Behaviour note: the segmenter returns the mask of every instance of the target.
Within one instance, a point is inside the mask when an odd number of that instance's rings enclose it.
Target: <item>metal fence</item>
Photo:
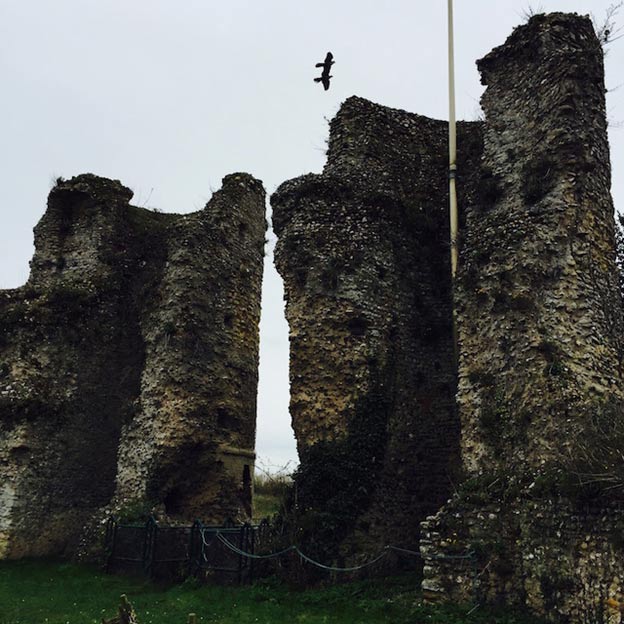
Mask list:
[[[270,526],[266,520],[257,525],[239,524],[229,521],[219,526],[208,526],[198,520],[190,526],[162,526],[152,516],[143,524],[123,524],[113,517],[108,521],[106,529],[106,540],[107,557],[106,568],[107,572],[124,572],[145,574],[153,578],[168,579],[179,579],[194,575],[214,578],[216,582],[233,583],[244,583],[253,581],[256,565],[254,559],[239,553],[256,553],[258,546],[269,539]],[[236,549],[229,548],[226,544],[234,544]]]

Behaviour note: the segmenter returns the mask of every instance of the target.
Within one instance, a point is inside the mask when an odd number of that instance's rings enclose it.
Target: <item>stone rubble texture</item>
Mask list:
[[[202,211],[183,215],[157,213],[130,205],[132,192],[117,182],[85,173],[67,181],[59,180],[50,193],[47,210],[35,229],[35,250],[28,282],[22,288],[0,291],[0,559],[76,553],[82,530],[113,511],[155,508],[172,520],[249,518],[254,457],[260,301],[265,228],[265,203],[262,184],[247,174],[230,174]]]
[[[545,488],[552,466],[575,456],[575,441],[586,435],[587,414],[600,409],[604,402],[622,399],[621,305],[616,281],[613,205],[610,194],[610,167],[604,92],[603,52],[589,19],[572,14],[537,15],[514,31],[508,41],[477,62],[486,90],[481,100],[485,118],[480,190],[474,203],[464,205],[466,225],[456,294],[459,340],[458,403],[461,426],[461,453],[467,481],[441,511],[423,522],[424,594],[433,600],[504,602],[525,606],[555,622],[619,622],[624,609],[622,539],[624,512],[604,494],[601,500],[581,501],[555,487]],[[473,563],[452,557],[473,551]]]
[[[278,237],[274,261],[284,281],[290,344],[290,409],[301,461],[305,470],[308,451],[320,443],[328,444],[330,463],[343,452],[338,442],[374,427],[370,434],[379,438],[378,446],[367,455],[346,484],[335,479],[327,496],[351,495],[351,489],[369,488],[364,506],[357,510],[349,546],[343,543],[343,555],[388,543],[416,546],[418,542],[418,521],[439,508],[451,491],[451,474],[459,460],[459,425],[454,405],[455,388],[448,238],[446,155],[447,123],[374,104],[354,96],[346,101],[331,124],[327,163],[321,175],[309,174],[283,183],[271,198],[274,229]],[[481,147],[480,123],[460,123],[460,162],[464,171],[477,170]],[[465,178],[460,199],[465,202],[474,182]],[[366,481],[364,473],[373,469],[375,478]]]
[[[565,480],[566,463],[592,442],[591,416],[622,399],[622,303],[618,294],[604,90],[603,51],[588,18],[558,13],[534,16],[478,63],[486,89],[482,98],[485,122],[459,123],[460,267],[452,295],[448,257],[447,123],[349,97],[332,122],[325,170],[284,182],[272,197],[277,267],[284,280],[290,339],[291,414],[302,465],[296,499],[311,530],[337,536],[336,562],[356,562],[387,544],[421,549],[426,599],[514,604],[561,623],[621,623],[624,610],[624,509],[606,491],[587,500]],[[36,229],[36,251],[28,284],[0,294],[0,557],[72,552],[82,527],[105,512],[137,503],[159,506],[169,518],[247,516],[253,460],[259,307],[264,230],[264,193],[259,183],[245,173],[229,176],[205,210],[187,216],[161,215],[130,206],[131,192],[118,183],[87,175],[57,185],[50,194],[48,210]],[[457,311],[458,353],[453,348],[452,297]]]

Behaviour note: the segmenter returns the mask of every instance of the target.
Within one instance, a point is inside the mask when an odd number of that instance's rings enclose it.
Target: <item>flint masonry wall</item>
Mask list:
[[[614,223],[605,110],[602,50],[588,19],[560,14],[535,18],[512,34],[509,40],[477,63],[487,88],[481,102],[486,116],[482,170],[490,191],[489,200],[467,207],[467,235],[462,257],[461,284],[457,294],[460,342],[459,387],[463,453],[470,470],[495,468],[501,459],[506,469],[515,464],[536,466],[562,449],[576,424],[573,415],[579,402],[617,392],[621,377],[614,326],[622,312],[607,305],[614,295]],[[498,403],[515,406],[512,412],[494,417]],[[491,421],[500,431],[487,430]]]
[[[290,328],[290,409],[301,461],[297,482],[299,527],[309,526],[316,542],[331,543],[345,556],[393,543],[415,546],[418,538],[418,519],[438,508],[449,494],[452,472],[458,460],[459,429],[454,404],[455,389],[448,248],[446,149],[447,124],[352,97],[346,101],[331,124],[327,163],[321,175],[310,174],[284,183],[271,198],[274,228],[277,235],[276,265],[285,282],[287,320]],[[460,124],[462,170],[474,172],[481,147],[480,124]],[[466,201],[473,182],[467,177],[461,187]]]
[[[621,511],[611,506],[608,494],[580,502],[582,492],[563,488],[571,476],[565,462],[577,456],[579,439],[591,442],[589,424],[606,402],[621,399],[621,355],[618,339],[622,310],[615,286],[613,206],[610,195],[610,168],[606,127],[602,49],[587,18],[563,14],[535,16],[477,64],[487,88],[481,102],[485,113],[481,190],[476,202],[466,204],[466,225],[457,292],[460,349],[458,394],[462,455],[468,478],[458,495],[438,514],[423,524],[424,538],[421,549],[426,558],[424,588],[432,598],[517,602],[558,621],[619,621],[623,574],[621,542],[613,536],[624,519]],[[439,560],[440,555],[454,555],[473,550],[477,569],[470,570],[457,560]]]
[[[187,215],[159,214],[129,205],[133,193],[119,183],[87,174],[57,184],[50,193],[47,211],[35,229],[35,251],[29,280],[23,288],[0,292],[2,325],[0,383],[0,556],[13,558],[75,552],[81,528],[103,510],[160,508],[172,519],[247,517],[250,510],[254,452],[259,317],[264,233],[264,192],[260,183],[247,174],[231,174],[203,210]]]

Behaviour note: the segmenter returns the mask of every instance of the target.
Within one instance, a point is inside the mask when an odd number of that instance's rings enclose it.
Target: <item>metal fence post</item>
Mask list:
[[[250,525],[250,535],[249,544],[250,548],[249,551],[251,554],[255,554],[255,543],[256,529]],[[255,563],[254,558],[251,558],[249,565],[249,582],[253,584],[254,576],[254,565]]]
[[[189,555],[189,574],[197,575],[201,568],[202,546],[204,545],[198,542],[202,539],[202,524],[200,520],[196,519],[191,528],[190,534]]]
[[[238,574],[237,572],[238,580],[238,585],[242,584],[243,555],[238,554]],[[239,550],[243,551],[245,546],[244,541],[244,537],[245,533],[246,525],[242,525],[239,530]]]
[[[105,566],[105,572],[107,573],[110,571],[111,563],[114,557],[117,532],[117,521],[115,516],[111,516],[107,522],[105,538],[106,549],[108,553]]]
[[[148,576],[151,576],[153,569],[153,563],[157,531],[158,529],[158,525],[154,517],[150,516],[146,523],[145,532],[145,537],[143,555],[143,567]]]

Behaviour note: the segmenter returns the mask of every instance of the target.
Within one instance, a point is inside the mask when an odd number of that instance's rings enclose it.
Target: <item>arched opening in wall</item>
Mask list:
[[[257,412],[256,452],[258,459],[256,464],[270,471],[278,471],[285,467],[287,472],[292,472],[299,463],[289,409],[289,348],[288,327],[285,317],[284,293],[282,280],[274,267],[273,254],[276,238],[270,229],[267,233],[267,239],[262,291],[262,305],[260,327],[260,358]]]

